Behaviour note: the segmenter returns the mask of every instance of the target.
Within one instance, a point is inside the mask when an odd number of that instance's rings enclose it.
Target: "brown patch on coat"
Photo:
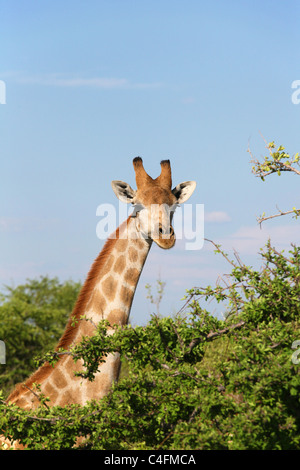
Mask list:
[[[115,298],[116,291],[117,287],[118,284],[116,278],[115,280],[113,276],[109,276],[108,278],[103,281],[102,285],[102,289],[103,293],[108,300],[111,301]]]
[[[60,389],[65,388],[68,384],[68,383],[64,375],[61,371],[60,369],[56,369],[56,370],[54,373],[53,382],[54,382],[56,387]]]
[[[127,316],[124,310],[120,309],[113,309],[108,315],[107,320],[109,321],[110,325],[118,324],[121,325],[125,325],[127,322]]]
[[[124,278],[125,282],[126,282],[131,285],[134,286],[137,284],[139,278],[140,272],[140,271],[135,268],[129,268],[125,274]]]
[[[58,393],[56,389],[49,383],[47,383],[43,388],[43,394],[47,397],[51,397],[51,398],[50,402],[52,406],[55,402],[58,396]]]
[[[133,292],[130,288],[123,286],[122,285],[120,292],[120,298],[121,302],[127,306],[129,306],[132,300],[133,296]]]
[[[114,271],[119,274],[120,274],[124,271],[126,264],[126,260],[124,255],[123,255],[118,258],[117,259],[114,265]]]
[[[130,247],[128,251],[128,256],[130,261],[132,262],[136,262],[138,259],[138,253],[136,249],[132,247]]]
[[[99,313],[100,315],[103,314],[107,303],[104,296],[100,293],[97,287],[96,287],[93,292],[91,297],[87,305],[86,309],[88,310],[92,310],[95,312]]]

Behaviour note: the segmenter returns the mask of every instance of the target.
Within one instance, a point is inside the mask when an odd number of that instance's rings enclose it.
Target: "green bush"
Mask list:
[[[24,381],[36,368],[34,359],[49,350],[54,348],[64,329],[79,292],[81,284],[70,281],[60,283],[57,278],[51,279],[45,276],[38,279],[28,280],[25,284],[15,287],[6,287],[5,293],[0,294],[0,339],[5,342],[6,350],[6,365],[0,365],[0,387],[6,396],[16,383]]]
[[[300,248],[294,246],[288,254],[277,252],[269,243],[261,253],[263,265],[260,271],[229,260],[232,265],[231,278],[227,285],[190,290],[187,294],[189,306],[186,314],[162,318],[153,316],[146,326],[115,328],[115,335],[108,335],[106,321],[100,322],[95,337],[87,338],[70,352],[76,358],[83,357],[85,366],[81,373],[85,380],[92,380],[97,368],[97,358],[117,350],[128,366],[128,374],[100,401],[94,401],[83,407],[73,405],[63,408],[42,406],[37,410],[28,412],[1,402],[0,429],[14,439],[19,439],[33,449],[65,449],[74,446],[79,435],[86,438],[80,445],[87,449],[125,450],[140,449],[300,449],[300,405],[300,364],[292,347],[294,342],[300,339],[299,322],[300,300]],[[202,299],[214,299],[226,306],[226,318],[221,321],[202,308]],[[52,356],[48,354],[46,358],[50,361]]]

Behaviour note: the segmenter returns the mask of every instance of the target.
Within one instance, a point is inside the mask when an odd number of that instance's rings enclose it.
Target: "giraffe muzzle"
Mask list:
[[[174,235],[174,230],[172,226],[170,225],[169,227],[165,228],[164,228],[162,224],[160,224],[158,229],[159,237],[169,239],[167,238],[172,238]]]
[[[166,227],[159,223],[158,232],[153,238],[153,241],[160,247],[164,249],[168,249],[174,246],[176,239],[173,227],[170,225]]]

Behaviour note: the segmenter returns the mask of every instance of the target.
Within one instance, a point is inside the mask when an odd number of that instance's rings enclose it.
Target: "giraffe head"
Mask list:
[[[177,205],[181,204],[187,201],[192,194],[196,186],[196,182],[192,181],[182,182],[172,189],[172,182],[170,160],[165,160],[161,161],[161,173],[156,179],[152,179],[147,173],[144,168],[142,158],[136,157],[133,162],[135,172],[137,189],[133,190],[128,183],[120,181],[112,181],[112,187],[117,197],[124,202],[133,204],[134,210],[133,216],[136,222],[136,229],[144,238],[153,240],[161,248],[168,249],[174,246],[176,237],[172,225],[172,218]]]

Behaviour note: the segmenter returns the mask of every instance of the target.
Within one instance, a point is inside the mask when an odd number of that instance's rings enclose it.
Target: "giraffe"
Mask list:
[[[63,334],[55,350],[62,348],[66,350],[80,342],[83,337],[95,334],[95,324],[105,318],[111,326],[109,333],[113,333],[113,325],[126,325],[128,321],[134,294],[145,262],[153,241],[162,249],[169,249],[173,247],[176,239],[172,223],[172,218],[175,207],[187,201],[197,186],[194,181],[187,181],[179,184],[172,189],[172,181],[170,160],[161,160],[161,174],[154,180],[145,171],[141,157],[135,157],[133,161],[137,189],[133,190],[130,185],[122,181],[112,181],[112,190],[121,201],[133,204],[134,211],[107,240],[102,250],[92,265]],[[45,363],[24,382],[16,386],[7,399],[7,403],[13,403],[24,409],[36,409],[40,404],[39,396],[34,390],[34,384],[38,384],[41,393],[49,399],[48,406],[63,406],[73,403],[84,405],[88,400],[100,399],[109,392],[113,382],[117,381],[120,367],[120,359],[117,353],[108,355],[104,363],[100,364],[93,383],[77,376],[73,373],[82,369],[82,362],[75,363],[70,355],[62,355],[54,367]]]

